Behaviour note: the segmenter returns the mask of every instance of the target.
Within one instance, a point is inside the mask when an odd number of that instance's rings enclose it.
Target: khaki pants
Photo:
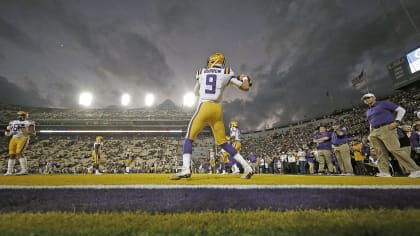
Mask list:
[[[331,158],[332,154],[330,150],[318,150],[317,153],[316,160],[318,161],[319,165],[318,173],[319,172],[323,172],[324,170],[325,162],[327,165],[327,166],[329,173],[333,173],[333,167]]]
[[[351,162],[351,158],[349,145],[346,143],[338,146],[334,146],[333,151],[337,159],[340,169],[342,173],[349,173],[353,174],[353,168]]]
[[[398,162],[402,170],[409,173],[420,169],[412,159],[406,149],[400,147],[400,143],[398,138],[397,129],[391,129],[386,125],[376,129],[373,129],[370,133],[368,138],[375,149],[377,153],[378,161],[378,168],[381,173],[389,173],[389,166],[388,153],[389,151],[392,155]]]
[[[310,174],[314,174],[314,163],[312,162],[308,162],[309,168],[309,172]]]

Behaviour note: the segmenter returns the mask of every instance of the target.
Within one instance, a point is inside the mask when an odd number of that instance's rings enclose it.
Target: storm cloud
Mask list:
[[[245,130],[255,130],[313,118],[330,112],[360,104],[360,95],[368,90],[380,95],[392,94],[392,85],[386,68],[387,64],[419,45],[420,37],[413,22],[420,22],[420,3],[414,0],[396,1],[386,0],[376,1],[261,1],[253,0],[211,1],[151,1],[43,1],[0,1],[0,94],[2,103],[52,107],[77,107],[77,94],[88,90],[101,99],[94,100],[93,107],[104,107],[118,104],[119,95],[126,92],[133,95],[133,107],[142,107],[144,95],[152,91],[157,97],[157,103],[170,99],[180,107],[184,93],[193,90],[195,70],[204,65],[209,54],[219,51],[225,53],[228,65],[236,72],[250,74],[254,85],[249,93],[243,93],[232,88],[225,94],[225,119],[238,119]],[[350,81],[362,71],[367,75],[367,83],[359,88],[353,88]]]

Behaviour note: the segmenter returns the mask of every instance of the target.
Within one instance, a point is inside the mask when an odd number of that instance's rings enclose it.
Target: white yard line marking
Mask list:
[[[235,189],[239,190],[258,189],[383,189],[387,190],[398,189],[420,189],[420,185],[62,185],[58,186],[36,185],[0,185],[0,190],[15,189]]]

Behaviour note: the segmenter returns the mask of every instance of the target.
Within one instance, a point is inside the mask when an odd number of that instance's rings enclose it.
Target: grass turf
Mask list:
[[[277,211],[262,210],[256,211],[239,211],[231,210],[224,212],[216,212],[208,211],[202,212],[170,213],[116,212],[78,213],[62,212],[26,213],[20,212],[0,213],[0,235],[140,235],[420,235],[420,209],[352,209],[350,210],[315,210]],[[104,175],[39,175],[17,176],[0,176],[0,185],[43,185],[54,186],[77,185],[232,185],[357,185],[379,186],[384,185],[420,185],[420,179],[400,178],[378,178],[366,176],[343,177],[339,176],[262,175],[254,175],[251,180],[241,180],[239,176],[223,175],[194,174],[191,179],[184,179],[177,181],[169,180],[170,174],[106,174]]]
[[[132,213],[125,212],[71,213],[54,212],[40,213],[10,213],[0,214],[0,234],[9,236],[20,235],[121,235],[127,236],[132,235],[406,235],[420,235],[420,209],[397,210],[383,209],[375,209],[355,210],[315,210],[287,211],[283,212],[263,210],[259,211],[241,211],[184,213],[170,214],[149,214],[140,212]]]
[[[409,185],[420,186],[420,178],[394,177],[396,178],[382,178],[367,176],[315,176],[293,175],[285,175],[255,174],[253,178],[248,180],[240,179],[239,176],[225,175],[194,174],[190,179],[173,180],[169,180],[170,174],[118,174],[86,175],[82,174],[78,175],[58,174],[60,175],[37,175],[15,176],[0,176],[0,185],[32,185],[37,186],[41,185],[54,186],[77,185],[366,185],[370,186],[381,185]]]

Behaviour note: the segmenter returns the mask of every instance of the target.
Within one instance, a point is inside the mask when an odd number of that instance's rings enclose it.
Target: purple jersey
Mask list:
[[[377,128],[384,125],[392,123],[395,119],[394,110],[399,107],[394,103],[390,101],[377,101],[366,111],[366,115],[372,128]]]
[[[319,133],[316,135],[315,135],[314,139],[319,139],[324,137],[328,137],[329,138],[328,140],[321,143],[317,144],[316,148],[318,149],[316,150],[332,150],[331,137],[331,133],[329,132],[325,132],[323,133]]]
[[[348,141],[347,135],[347,131],[346,128],[339,128],[338,130],[344,133],[342,134],[344,135],[340,136],[335,132],[332,133],[332,144],[337,146],[343,144],[347,143]]]

